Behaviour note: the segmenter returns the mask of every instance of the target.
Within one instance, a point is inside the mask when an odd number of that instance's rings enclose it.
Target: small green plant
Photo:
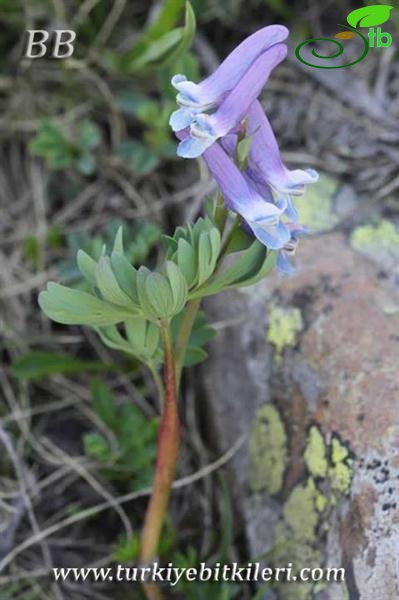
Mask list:
[[[114,71],[132,74],[147,73],[149,69],[157,69],[174,62],[190,47],[195,33],[196,22],[194,13],[190,3],[183,0],[165,0],[156,20],[149,24],[136,44],[125,53],[108,52],[106,62],[109,68]],[[183,26],[173,28],[180,18],[185,9],[185,21]]]
[[[142,140],[127,140],[121,143],[116,149],[118,155],[126,160],[132,171],[138,175],[145,175],[156,168],[162,160],[175,159],[175,145],[171,137],[169,125],[170,113],[173,107],[172,101],[166,100],[162,102],[149,98],[143,94],[125,92],[118,97],[118,106],[124,114],[132,116],[143,126]]]
[[[37,235],[33,234],[29,234],[23,239],[22,246],[22,252],[24,257],[32,266],[35,270],[39,270],[43,267],[44,257],[43,248]],[[56,225],[52,225],[47,232],[43,244],[45,248],[52,249],[58,249],[62,247],[64,240],[62,230]]]
[[[31,140],[29,148],[32,155],[43,157],[50,169],[64,169],[73,168],[79,171],[83,175],[91,175],[95,172],[96,166],[96,159],[94,151],[99,145],[101,141],[101,133],[96,124],[88,119],[83,119],[68,127],[63,126],[53,121],[44,119],[35,137]]]
[[[102,433],[95,431],[84,434],[84,447],[86,454],[96,459],[99,463],[104,476],[111,481],[125,481],[131,491],[148,487],[151,483],[156,453],[156,440],[158,428],[158,418],[148,419],[136,405],[130,401],[116,406],[115,399],[103,381],[96,379],[92,382],[91,392],[93,408],[96,414],[113,436],[109,439]]]
[[[121,364],[113,363],[107,364],[98,360],[84,360],[70,355],[36,350],[27,353],[18,358],[13,361],[11,370],[13,375],[21,381],[37,381],[54,375],[65,374],[63,375],[90,373],[101,373],[111,371],[119,371],[124,368]]]

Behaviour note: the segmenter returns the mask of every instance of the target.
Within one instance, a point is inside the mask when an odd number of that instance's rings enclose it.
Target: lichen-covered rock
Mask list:
[[[399,597],[399,359],[399,314],[391,308],[399,305],[398,293],[389,275],[364,247],[364,230],[355,229],[349,239],[341,232],[328,232],[303,242],[298,253],[296,276],[290,279],[274,276],[252,290],[225,295],[211,302],[210,307],[217,321],[245,315],[244,320],[223,330],[212,350],[204,375],[214,431],[214,442],[224,451],[245,431],[250,431],[248,443],[235,458],[231,466],[236,502],[245,524],[249,558],[266,554],[277,567],[293,562],[296,567],[309,566],[345,567],[346,584],[322,582],[315,584],[278,583],[275,590],[280,600],[306,600],[313,598],[332,600],[355,600],[394,599]]]

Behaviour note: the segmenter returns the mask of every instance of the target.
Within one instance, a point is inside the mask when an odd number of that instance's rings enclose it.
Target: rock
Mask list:
[[[289,561],[296,567],[343,567],[346,571],[346,583],[279,583],[275,589],[280,600],[307,600],[311,598],[334,600],[356,600],[393,599],[399,597],[398,556],[399,542],[399,316],[395,310],[385,310],[399,305],[398,294],[392,278],[381,272],[381,263],[371,260],[358,241],[363,237],[354,231],[350,244],[342,232],[330,232],[303,241],[298,251],[296,276],[284,280],[277,274],[252,289],[222,295],[208,302],[214,320],[242,318],[241,322],[222,330],[212,348],[210,358],[203,370],[213,442],[219,452],[226,451],[243,432],[249,432],[248,442],[230,464],[233,495],[244,525],[248,548],[248,559],[268,553],[266,562],[285,567]]]

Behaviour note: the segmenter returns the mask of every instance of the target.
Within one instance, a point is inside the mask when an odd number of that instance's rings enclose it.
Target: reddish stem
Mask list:
[[[177,404],[175,365],[169,327],[165,325],[161,327],[164,349],[164,405],[158,437],[157,454],[157,459],[153,485],[153,489],[145,517],[141,538],[140,562],[145,563],[152,561],[157,555],[160,536],[169,501],[172,483],[174,479],[180,444],[180,428]],[[158,588],[151,583],[144,586],[148,598],[154,600],[161,597]]]

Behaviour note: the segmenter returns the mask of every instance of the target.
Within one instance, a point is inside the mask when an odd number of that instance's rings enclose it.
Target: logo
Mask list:
[[[45,30],[27,30],[28,37],[26,50],[24,56],[28,58],[35,59],[44,57],[49,52],[46,43],[50,37],[50,33]],[[73,44],[76,38],[76,33],[71,30],[54,30],[54,42],[51,57],[59,59],[62,58],[69,58],[74,53],[74,46]]]
[[[325,69],[335,69],[349,67],[354,65],[365,58],[370,48],[379,47],[386,47],[390,46],[392,42],[392,38],[390,34],[382,31],[380,25],[384,24],[389,19],[390,13],[393,7],[385,5],[374,5],[357,9],[351,12],[347,18],[348,25],[339,25],[347,30],[336,34],[334,39],[321,37],[306,40],[298,45],[295,51],[297,59],[306,65],[314,68]],[[339,40],[351,40],[357,36],[363,43],[363,50],[360,57],[350,63],[331,66],[325,66],[317,64],[313,64],[301,56],[302,48],[308,44],[320,41],[332,43],[339,49],[333,54],[328,56],[324,56],[317,53],[315,49],[312,49],[311,53],[315,58],[324,60],[337,58],[343,54],[345,49],[344,45]],[[356,27],[365,28],[369,28],[368,32],[361,33]]]

